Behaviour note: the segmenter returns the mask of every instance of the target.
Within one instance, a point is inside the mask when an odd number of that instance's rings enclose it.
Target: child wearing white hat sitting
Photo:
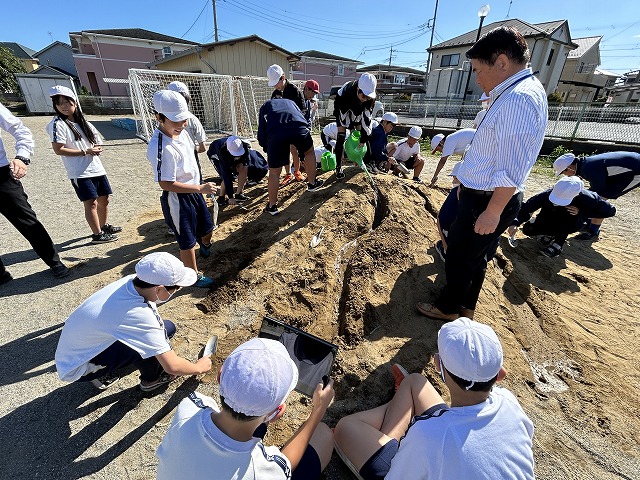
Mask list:
[[[451,406],[446,404],[430,382],[420,374],[410,374],[402,380],[393,398],[389,403],[370,410],[351,415],[340,420],[335,429],[336,450],[358,477],[365,480],[382,479],[490,479],[509,478],[534,479],[534,462],[532,448],[533,424],[523,411],[514,395],[507,390],[493,385],[505,377],[506,372],[503,366],[503,351],[497,335],[489,326],[462,317],[444,325],[438,333],[438,353],[434,357],[434,364],[450,394]]]
[[[394,157],[398,164],[394,166],[394,173],[406,175],[413,169],[413,180],[417,183],[423,183],[420,178],[420,174],[424,166],[424,160],[420,155],[420,147],[419,140],[422,135],[422,129],[417,126],[412,126],[409,131],[408,137],[399,141],[388,144],[387,148],[388,156]]]
[[[314,391],[311,414],[281,450],[273,446],[265,446],[262,441],[268,423],[276,421],[284,415],[287,398],[298,382],[298,370],[282,343],[271,339],[254,338],[236,348],[225,360],[218,375],[220,387],[220,406],[211,398],[195,392],[181,402],[170,426],[158,449],[158,479],[251,479],[317,479],[330,461],[333,449],[333,436],[331,430],[321,420],[334,395],[332,379],[324,388],[321,382]]]

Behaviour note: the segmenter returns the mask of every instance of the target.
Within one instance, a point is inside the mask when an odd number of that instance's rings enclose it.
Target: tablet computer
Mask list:
[[[299,379],[295,390],[307,396],[312,397],[318,383],[325,383],[331,372],[338,350],[337,346],[322,339],[266,315],[263,319],[258,337],[268,338],[280,341],[286,348],[292,359],[299,369]]]

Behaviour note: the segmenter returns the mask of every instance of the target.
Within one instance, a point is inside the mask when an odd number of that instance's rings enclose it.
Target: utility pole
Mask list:
[[[216,6],[216,0],[212,0],[213,12],[214,28],[215,42],[219,42],[218,31],[217,19]]]
[[[437,14],[438,4],[438,0],[436,0],[434,14],[433,22],[431,25],[431,35],[429,49],[431,49],[433,42],[435,27]],[[428,83],[428,79],[430,67],[431,59],[431,53],[428,49],[428,56],[426,65],[425,80],[424,86],[426,91]]]
[[[393,53],[393,47],[390,48],[390,53],[388,65],[391,66],[392,57]]]

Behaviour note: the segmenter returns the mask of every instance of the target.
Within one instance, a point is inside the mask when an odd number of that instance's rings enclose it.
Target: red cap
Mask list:
[[[312,91],[317,94],[320,93],[319,89],[319,85],[317,81],[313,80],[309,80],[305,83],[305,87],[306,87]]]

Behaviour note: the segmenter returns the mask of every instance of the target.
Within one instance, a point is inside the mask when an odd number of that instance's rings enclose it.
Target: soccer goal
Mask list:
[[[274,87],[268,87],[267,78],[261,77],[237,77],[225,75],[165,71],[143,69],[129,69],[129,79],[133,109],[138,119],[137,126],[137,134],[148,142],[156,126],[156,122],[152,99],[155,92],[166,88],[168,84],[174,81],[181,81],[188,86],[191,98],[189,109],[201,122],[207,132],[214,133],[234,134],[246,138],[254,138],[258,128],[258,115],[260,108],[271,96]],[[296,85],[303,83],[295,80]]]

